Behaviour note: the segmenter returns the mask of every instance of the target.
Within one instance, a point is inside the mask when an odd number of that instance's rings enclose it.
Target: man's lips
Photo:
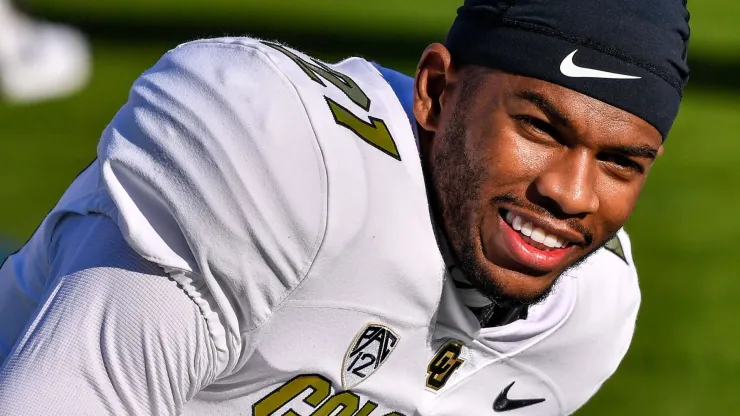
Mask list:
[[[548,243],[543,238],[538,238],[533,231],[539,228],[544,236],[551,235],[559,240],[563,243],[569,243],[573,245],[586,245],[586,239],[584,235],[561,222],[535,215],[528,212],[515,209],[500,209],[499,214],[516,230],[538,242],[543,243],[550,247],[556,247]],[[529,230],[525,225],[529,223]],[[516,217],[519,217],[519,221],[516,221]]]
[[[525,219],[521,215],[505,210],[501,210],[498,217],[501,236],[502,249],[516,262],[528,268],[544,272],[553,271],[564,259],[569,254],[574,250],[576,244],[580,244],[583,238],[574,232],[567,232],[547,230]]]

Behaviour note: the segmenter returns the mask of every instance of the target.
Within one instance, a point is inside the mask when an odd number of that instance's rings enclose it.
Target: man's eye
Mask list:
[[[619,154],[607,153],[603,153],[598,155],[597,159],[606,162],[610,163],[623,170],[630,170],[641,174],[644,172],[644,168],[640,164],[629,158]]]
[[[529,116],[519,115],[512,117],[516,120],[524,127],[531,130],[541,134],[544,134],[555,137],[556,132],[552,125],[540,119]]]

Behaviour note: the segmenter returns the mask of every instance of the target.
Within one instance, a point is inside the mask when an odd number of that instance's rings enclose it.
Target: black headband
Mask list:
[[[686,49],[689,35],[688,14],[683,0],[583,0],[557,1],[532,0],[467,0],[460,9],[445,42],[456,62],[485,66],[550,82],[585,94],[638,116],[655,127],[665,139],[676,116],[688,76]]]

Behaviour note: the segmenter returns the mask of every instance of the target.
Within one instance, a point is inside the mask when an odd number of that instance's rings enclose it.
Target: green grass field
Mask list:
[[[250,25],[268,21],[271,25],[291,30],[298,27],[312,31],[352,32],[372,36],[379,32],[403,35],[407,35],[411,32],[424,34],[432,38],[442,38],[462,0],[376,0],[368,2],[329,0],[220,0],[209,2],[207,6],[200,0],[109,0],[98,2],[87,0],[27,0],[31,7],[39,12],[62,16],[86,16],[86,19],[113,21],[129,19],[133,22],[150,22],[154,25],[178,21],[200,26],[205,22],[215,22],[227,27],[241,27],[248,31]],[[720,56],[740,51],[740,38],[737,27],[737,17],[740,13],[740,2],[733,0],[691,0],[689,4],[693,28],[692,47],[705,53]]]
[[[740,415],[740,331],[735,323],[740,311],[737,259],[730,251],[732,242],[740,235],[740,222],[733,219],[740,208],[740,94],[688,89],[680,117],[666,144],[666,154],[657,162],[636,212],[628,225],[641,278],[643,304],[633,345],[618,373],[579,415]],[[0,156],[0,181],[3,187],[0,208],[0,232],[20,242],[27,238],[78,172],[94,158],[97,138],[126,98],[131,82],[174,43],[158,41],[130,43],[123,39],[95,40],[95,76],[89,88],[71,99],[24,107],[0,106],[0,142],[5,146]],[[438,34],[450,20],[457,0],[436,0],[440,7],[425,6],[419,12],[407,7],[411,2],[380,0],[336,9],[330,0],[307,2],[284,0],[270,2],[221,0],[208,7],[194,0],[180,1],[109,0],[105,2],[32,0],[33,9],[57,16],[78,13],[107,18],[150,20],[164,19],[215,20],[222,19],[232,26],[241,19],[274,19],[277,26],[303,25],[307,30],[331,23],[333,30],[362,32],[415,30]],[[734,58],[740,49],[740,35],[733,18],[740,13],[740,2],[693,1],[694,40],[692,47],[718,59]],[[403,60],[372,56],[382,64],[410,72],[416,66],[416,53]],[[334,59],[338,57],[330,42],[316,47],[321,58]],[[286,16],[279,13],[276,4],[293,6],[300,10]],[[402,23],[416,16],[416,26],[410,29]]]

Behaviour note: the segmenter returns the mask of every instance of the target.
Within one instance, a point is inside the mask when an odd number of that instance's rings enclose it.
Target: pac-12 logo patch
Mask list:
[[[388,327],[381,324],[372,323],[366,326],[356,335],[345,356],[343,364],[342,379],[342,385],[345,390],[352,388],[360,383],[375,372],[386,360],[398,343],[399,338],[397,334]]]

